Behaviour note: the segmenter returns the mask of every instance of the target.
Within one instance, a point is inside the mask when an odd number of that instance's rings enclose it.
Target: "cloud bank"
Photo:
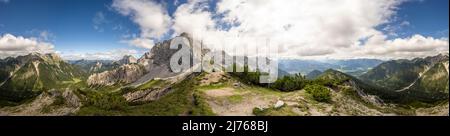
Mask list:
[[[314,0],[222,0],[217,2],[214,9],[209,5],[210,1],[206,0],[189,0],[185,3],[176,3],[179,5],[173,15],[169,16],[164,5],[148,0],[114,0],[113,5],[122,15],[129,16],[141,29],[141,38],[157,39],[166,34],[178,35],[183,32],[193,33],[200,36],[206,45],[213,46],[224,44],[231,47],[230,41],[222,40],[231,37],[236,46],[248,45],[256,40],[235,37],[254,37],[270,39],[270,43],[280,47],[279,53],[280,57],[299,58],[390,58],[394,59],[418,57],[434,55],[440,52],[448,52],[448,38],[440,38],[426,37],[418,34],[402,38],[389,39],[389,36],[395,35],[395,31],[384,32],[376,28],[395,20],[398,6],[406,1],[405,0]],[[139,46],[147,47],[142,40],[138,40],[132,44]],[[410,25],[406,20],[401,25]],[[391,26],[389,30],[394,30],[395,26]],[[253,44],[255,48],[259,48],[257,44]]]
[[[2,36],[0,36],[0,58],[4,58],[9,56],[13,56],[26,55],[33,52],[46,53],[51,53],[55,52],[54,50],[54,46],[53,44],[41,41],[36,38],[33,37],[27,38],[20,36],[15,36],[11,34],[5,34]]]
[[[72,51],[64,52],[58,52],[61,56],[63,58],[66,60],[79,60],[83,59],[90,60],[117,60],[122,59],[123,56],[128,55],[139,56],[143,53],[136,50],[122,49],[115,49],[113,50],[97,52],[76,52]]]

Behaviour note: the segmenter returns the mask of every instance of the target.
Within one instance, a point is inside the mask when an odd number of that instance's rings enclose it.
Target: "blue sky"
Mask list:
[[[400,33],[406,33],[401,36],[406,36],[414,34],[420,34],[426,36],[431,36],[436,38],[443,37],[448,37],[449,33],[448,34],[449,18],[449,0],[412,0],[414,1],[403,3],[399,8],[398,13],[399,21],[393,22],[398,24],[404,21],[409,22],[409,26],[404,27],[400,29]]]
[[[38,0],[12,0],[6,4],[0,4],[0,24],[3,24],[0,33],[10,33],[15,35],[30,36],[35,36],[39,33],[29,33],[34,30],[41,31],[47,31],[53,34],[52,40],[54,40],[54,43],[57,50],[101,50],[117,48],[122,48],[125,46],[117,42],[121,39],[121,35],[126,33],[126,30],[133,32],[137,31],[136,27],[125,17],[120,16],[108,9],[108,5],[112,2],[108,0]],[[108,21],[99,28],[103,31],[95,29],[93,19],[98,12],[103,13]],[[116,26],[122,25],[124,30],[112,30]]]
[[[91,52],[98,52],[117,49],[133,49],[141,52],[148,50],[146,49],[130,46],[123,41],[133,35],[139,38],[140,29],[139,25],[132,21],[131,16],[124,16],[111,7],[113,1],[109,0],[0,0],[0,35],[9,34],[26,37],[39,37],[42,32],[48,32],[49,34],[46,41],[54,45],[56,51],[63,52],[76,52],[80,53]],[[385,33],[389,36],[389,39],[404,38],[417,34],[427,37],[430,36],[436,38],[448,37],[449,15],[449,0],[413,0],[400,5],[393,21],[376,27],[376,29]],[[161,3],[171,17],[180,4],[186,3],[186,0],[181,0],[175,4],[172,0],[166,1],[160,0],[156,2]],[[212,8],[209,8],[210,12],[215,9],[216,0],[208,2]],[[170,37],[172,30],[161,39],[165,39]],[[389,34],[391,32],[396,34]]]

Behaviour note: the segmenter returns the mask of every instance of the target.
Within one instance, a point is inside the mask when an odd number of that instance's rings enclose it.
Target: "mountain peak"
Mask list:
[[[317,70],[313,70],[313,71],[307,74],[306,77],[308,79],[314,79],[322,74],[324,72]]]
[[[63,60],[58,54],[54,53],[44,54],[37,52],[33,52],[26,55],[14,57],[9,57],[8,60],[15,60],[23,64],[24,63],[32,61],[39,61],[51,63],[58,63],[63,61]]]
[[[134,56],[130,55],[125,55],[120,61],[119,59],[119,63],[122,64],[126,64],[137,63],[137,60]]]

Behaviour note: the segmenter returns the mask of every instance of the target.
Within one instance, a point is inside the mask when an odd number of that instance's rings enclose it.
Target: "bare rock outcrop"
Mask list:
[[[137,59],[134,57],[130,55],[125,55],[120,61],[119,59],[119,64],[123,65],[126,64],[130,64],[137,63]]]
[[[53,89],[42,93],[29,103],[24,104],[12,107],[5,107],[0,110],[0,115],[5,116],[63,116],[72,114],[78,111],[82,105],[81,98],[72,91],[74,90],[67,89],[61,90],[57,90]]]
[[[176,73],[171,71],[170,64],[170,60],[173,55],[179,50],[175,49],[170,49],[170,44],[172,40],[166,40],[156,44],[150,51],[146,53],[140,58],[136,60],[133,56],[125,56],[117,62],[122,65],[119,68],[101,73],[91,75],[88,80],[88,85],[93,86],[110,86],[118,83],[129,84],[136,87],[153,79],[158,78],[167,78],[176,76],[182,73]],[[188,34],[184,33],[179,36],[184,37],[188,39],[192,46],[192,39]]]
[[[165,87],[167,88],[153,88],[147,89],[125,94],[122,96],[129,102],[146,102],[158,100],[158,99],[171,91],[171,88],[169,87]]]
[[[114,70],[108,71],[91,75],[88,79],[87,82],[89,86],[110,86],[118,83],[122,83],[126,84],[131,83],[135,81],[143,75],[145,74],[145,71],[143,67],[139,65],[135,64],[125,64],[127,65],[123,65],[118,68]]]

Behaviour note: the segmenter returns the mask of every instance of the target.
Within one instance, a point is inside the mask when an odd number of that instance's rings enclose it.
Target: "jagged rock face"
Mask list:
[[[65,104],[70,107],[81,107],[82,105],[81,98],[78,97],[73,91],[74,90],[66,89],[62,94],[62,96],[65,100]]]
[[[126,84],[131,83],[135,81],[145,73],[145,71],[142,66],[135,64],[126,64],[128,65],[123,65],[118,68],[114,70],[104,72],[91,75],[88,79],[87,82],[89,86],[109,86],[113,85],[117,83],[122,83]]]
[[[134,57],[130,55],[128,55],[124,56],[120,61],[119,59],[119,64],[123,65],[126,64],[130,64],[137,63],[137,59]]]
[[[96,62],[96,64],[90,68],[89,72],[93,72],[91,73],[98,71],[102,68],[103,64],[100,62]]]
[[[52,89],[42,93],[36,97],[33,101],[20,105],[11,107],[7,107],[0,109],[0,115],[3,116],[31,116],[29,115],[36,116],[62,116],[69,115],[78,111],[82,105],[81,98],[78,97],[73,91],[69,89],[59,90]]]
[[[102,73],[91,75],[88,80],[88,85],[95,85],[108,86],[113,85],[117,83],[125,83],[123,84],[133,83],[134,86],[148,81],[155,78],[164,78],[176,76],[181,73],[175,73],[171,71],[170,64],[170,59],[178,50],[174,49],[170,49],[171,40],[167,40],[156,44],[150,51],[145,53],[142,57],[137,60],[131,56],[126,56],[118,62],[121,64],[131,64],[127,66],[122,66],[114,70],[107,71]],[[184,33],[179,36],[186,37],[192,45],[192,38],[190,38],[188,34]]]
[[[146,71],[147,71],[147,74],[142,77],[134,83],[131,85],[135,86],[138,85],[155,78],[163,78],[172,77],[177,75],[181,73],[175,73],[171,71],[170,64],[170,60],[173,54],[175,54],[178,50],[174,49],[170,49],[170,46],[171,40],[165,40],[164,42],[158,43],[152,48],[150,52],[145,53],[138,61],[138,64],[144,66]],[[191,46],[193,42],[192,39],[188,34],[184,33],[180,35],[180,36],[188,39]]]
[[[170,59],[174,53],[175,53],[179,50],[174,49],[170,49],[170,44],[172,40],[166,40],[164,41],[156,44],[150,51],[151,52],[146,52],[138,61],[138,63],[147,67],[151,67],[152,64],[158,66],[164,66],[168,68],[169,70],[170,63]],[[191,37],[186,33],[182,33],[180,36],[180,37],[184,37],[188,39],[190,43],[191,46],[193,42]]]
[[[433,56],[425,58],[426,62],[427,61],[433,65],[437,63],[446,62],[444,61],[449,61],[449,57],[448,54],[440,54],[436,56]]]
[[[127,100],[125,101],[132,102],[148,102],[157,100],[166,94],[171,91],[170,87],[166,87],[168,88],[161,88],[163,89],[157,88],[147,89],[125,94],[122,96]]]
[[[109,60],[77,60],[75,61],[69,61],[67,62],[81,69],[85,72],[89,74],[105,72],[104,71],[112,70],[121,66],[120,65],[118,62],[116,62]]]
[[[137,60],[137,63],[143,65],[143,66],[147,66],[150,64],[148,63],[152,63],[151,61],[152,57],[151,59],[152,56],[150,52],[146,52],[142,57]]]

